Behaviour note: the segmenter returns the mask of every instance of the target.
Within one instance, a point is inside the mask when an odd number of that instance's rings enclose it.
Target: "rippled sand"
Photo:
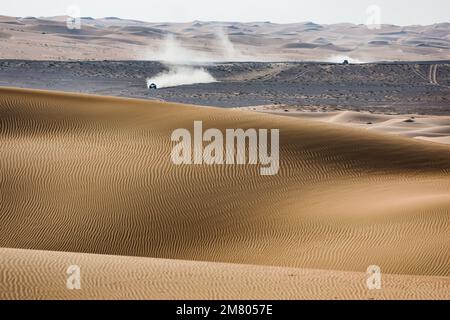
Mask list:
[[[2,298],[72,298],[71,294],[84,298],[339,298],[449,298],[450,257],[448,253],[450,217],[450,150],[448,146],[328,123],[249,112],[117,98],[6,88],[0,88],[0,248],[0,289]],[[204,128],[280,128],[280,170],[277,176],[259,176],[259,166],[175,166],[171,161],[171,132],[178,128],[193,129],[193,120],[202,120]],[[67,263],[79,263],[85,276],[80,292],[64,291]],[[376,292],[365,290],[364,283],[365,271],[369,265],[379,265],[385,276],[384,289]],[[116,270],[119,275],[111,276],[110,270]]]

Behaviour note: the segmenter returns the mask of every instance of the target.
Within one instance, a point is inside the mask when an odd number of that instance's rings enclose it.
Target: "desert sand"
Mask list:
[[[82,298],[349,298],[357,299],[432,298],[449,299],[450,273],[449,238],[450,216],[450,148],[446,145],[331,123],[261,113],[142,100],[13,88],[0,88],[0,197],[0,294],[3,299]],[[174,165],[170,159],[172,130],[179,128],[192,129],[194,120],[202,120],[205,128],[280,128],[280,172],[274,176],[260,176],[258,166],[212,166]],[[369,265],[379,265],[383,273],[383,288],[377,292],[365,289],[365,271]],[[82,290],[75,292],[65,289],[66,267],[77,262],[82,269]]]
[[[354,62],[393,61],[423,61],[448,60],[450,47],[449,23],[440,23],[424,26],[415,25],[409,26],[381,25],[379,29],[370,29],[365,25],[347,23],[331,24],[319,24],[312,22],[281,24],[267,22],[253,22],[245,23],[235,22],[195,21],[186,23],[150,22],[122,19],[115,17],[96,18],[84,17],[80,19],[80,30],[67,27],[67,16],[47,17],[16,17],[0,16],[0,59],[65,60],[69,57],[74,60],[149,60],[184,59],[188,56],[197,61],[316,61],[341,62],[346,58]],[[173,36],[181,42],[183,48],[178,50],[160,50],[168,36]]]
[[[288,116],[293,117],[351,126],[370,130],[396,134],[407,137],[445,144],[450,144],[450,116],[428,116],[413,114],[380,114],[365,112],[344,111],[330,112],[317,112],[297,111],[296,108],[275,105],[267,105],[265,106],[258,106],[243,108],[240,110],[249,110],[271,114]]]
[[[86,299],[193,299],[223,299],[240,300],[257,299],[261,300],[274,299],[424,299],[447,299],[450,288],[450,281],[448,277],[393,275],[383,275],[384,290],[367,290],[365,283],[366,273],[247,265],[148,258],[30,250],[1,248],[0,252],[3,265],[4,276],[0,284],[0,299]],[[81,290],[67,290],[64,286],[66,279],[64,270],[75,263],[82,266],[82,283]]]

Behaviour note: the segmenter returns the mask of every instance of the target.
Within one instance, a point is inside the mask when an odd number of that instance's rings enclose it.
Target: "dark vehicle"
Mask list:
[[[348,60],[344,60],[343,65],[349,65],[349,61]]]
[[[157,89],[157,87],[155,83],[151,83],[148,88],[151,89]]]

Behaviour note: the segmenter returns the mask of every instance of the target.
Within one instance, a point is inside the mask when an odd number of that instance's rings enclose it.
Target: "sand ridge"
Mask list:
[[[450,150],[448,146],[328,123],[258,113],[140,100],[0,87],[0,146],[1,158],[0,247],[90,254],[132,256],[152,258],[252,265],[351,272],[364,272],[369,265],[378,264],[385,273],[416,277],[432,277],[439,289],[449,285],[450,263],[448,254],[450,217]],[[192,129],[193,120],[202,120],[205,128],[280,128],[280,170],[278,176],[262,177],[257,166],[175,166],[170,162],[171,132],[178,128]],[[27,252],[9,251],[12,267],[27,259]],[[20,287],[7,292],[8,296],[20,295]],[[56,253],[41,257],[51,262]],[[314,296],[296,292],[291,297]],[[205,297],[211,297],[211,292],[203,292]]]

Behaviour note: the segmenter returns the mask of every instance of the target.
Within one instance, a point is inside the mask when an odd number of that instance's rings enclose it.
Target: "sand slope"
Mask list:
[[[366,290],[366,273],[258,266],[144,258],[41,251],[1,248],[0,252],[2,271],[0,275],[0,299],[85,299],[450,299],[450,279],[446,277],[391,275],[382,275],[382,290]],[[79,265],[81,272],[81,290],[66,290],[66,271],[69,265]]]
[[[299,268],[365,272],[368,265],[377,264],[386,274],[444,277],[442,284],[448,283],[450,272],[449,240],[450,215],[450,150],[448,146],[308,120],[239,111],[125,99],[8,88],[0,88],[0,247],[218,262]],[[171,144],[170,135],[175,128],[192,128],[193,120],[203,120],[204,128],[280,128],[280,173],[276,176],[260,176],[258,166],[174,166],[170,159]],[[27,253],[11,253],[13,259],[27,259]]]

